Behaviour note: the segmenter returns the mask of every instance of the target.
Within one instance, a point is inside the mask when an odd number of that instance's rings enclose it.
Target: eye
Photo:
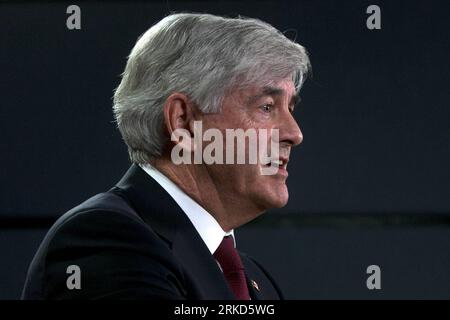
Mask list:
[[[266,104],[260,107],[262,111],[266,113],[270,113],[271,112],[273,108],[273,104]]]

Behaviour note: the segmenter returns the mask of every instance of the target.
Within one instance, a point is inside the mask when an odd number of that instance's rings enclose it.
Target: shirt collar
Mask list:
[[[233,237],[235,248],[236,246],[236,241],[234,235],[234,230],[230,230],[229,232],[225,232],[220,226],[213,216],[206,211],[203,207],[190,197],[173,182],[161,172],[151,165],[147,163],[148,164],[140,164],[141,168],[158,183],[161,187],[165,189],[187,216],[192,223],[211,253],[212,255],[216,251],[225,236],[231,235]]]

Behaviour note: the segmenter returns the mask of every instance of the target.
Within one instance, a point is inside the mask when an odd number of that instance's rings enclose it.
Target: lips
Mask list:
[[[267,163],[263,165],[268,167],[270,166],[277,167],[279,167],[278,168],[286,170],[287,166],[287,164],[289,160],[288,158],[280,157],[282,158],[274,159],[270,159],[268,163]]]

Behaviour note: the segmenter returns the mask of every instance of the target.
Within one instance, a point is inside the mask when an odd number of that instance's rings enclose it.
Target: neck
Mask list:
[[[258,214],[252,205],[248,205],[241,199],[236,199],[236,195],[222,190],[219,193],[219,188],[209,174],[205,164],[197,165],[176,165],[169,159],[163,156],[150,162],[152,165],[166,176],[214,217],[224,231],[227,232],[244,224],[253,219]]]

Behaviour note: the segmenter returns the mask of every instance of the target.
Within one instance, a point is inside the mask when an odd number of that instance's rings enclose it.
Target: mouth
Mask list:
[[[266,163],[262,165],[265,167],[278,167],[279,171],[286,172],[287,174],[287,164],[289,161],[289,159],[285,157],[281,157],[277,159],[271,159]]]

